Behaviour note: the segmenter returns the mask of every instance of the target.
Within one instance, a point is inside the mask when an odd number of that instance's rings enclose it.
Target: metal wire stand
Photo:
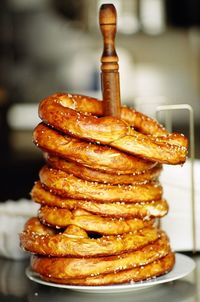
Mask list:
[[[195,197],[194,176],[194,168],[195,150],[195,146],[194,125],[194,115],[193,108],[188,104],[178,104],[174,105],[162,105],[157,107],[156,110],[156,115],[158,120],[158,116],[161,111],[165,111],[165,123],[166,129],[170,132],[172,132],[172,115],[170,111],[179,110],[185,110],[188,112],[189,120],[189,148],[191,164],[190,166],[191,182],[191,206],[192,212],[191,210],[192,224],[192,236],[193,246],[192,250],[194,254],[195,253],[197,249],[196,236],[196,227],[195,206]]]

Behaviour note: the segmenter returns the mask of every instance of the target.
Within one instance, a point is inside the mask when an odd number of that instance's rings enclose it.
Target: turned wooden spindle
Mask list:
[[[103,53],[101,59],[101,83],[103,100],[104,116],[113,116],[120,117],[120,109],[121,105],[120,98],[120,89],[119,72],[118,57],[115,48],[115,38],[116,32],[117,14],[114,5],[110,4],[104,4],[100,7],[99,20],[100,28],[103,36],[103,40],[104,44]]]

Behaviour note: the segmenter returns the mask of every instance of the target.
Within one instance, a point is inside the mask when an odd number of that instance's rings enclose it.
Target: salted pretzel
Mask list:
[[[155,162],[143,160],[120,151],[110,147],[87,142],[72,137],[65,134],[64,135],[42,123],[37,125],[33,133],[33,140],[36,145],[44,151],[62,158],[76,162],[90,168],[105,171],[108,173],[123,174],[129,174],[141,172],[145,171],[155,166],[156,164]]]
[[[154,220],[144,220],[136,218],[126,219],[122,219],[102,217],[101,216],[92,214],[87,211],[78,209],[73,211],[66,209],[59,208],[55,207],[42,206],[39,210],[38,217],[42,223],[52,227],[61,228],[65,228],[69,225],[75,225],[87,231],[94,232],[98,232],[102,234],[109,235],[115,235],[122,234],[141,229],[146,227],[152,227]]]
[[[129,174],[113,174],[104,172],[97,170],[92,169],[76,163],[71,161],[68,161],[58,157],[46,153],[45,158],[48,164],[52,167],[63,171],[85,180],[111,184],[134,184],[147,183],[145,182],[156,180],[159,176],[162,170],[162,165],[158,164],[151,168],[142,172],[135,173]]]
[[[161,199],[162,193],[162,188],[159,182],[149,182],[144,184],[136,185],[118,185],[100,184],[95,182],[91,182],[80,179],[63,171],[54,169],[47,166],[45,166],[40,170],[39,175],[41,183],[48,187],[50,191],[62,196],[67,197],[78,199],[89,199],[103,201],[107,202],[120,201],[133,202],[144,201],[148,201]]]
[[[158,239],[161,234],[158,229],[150,227],[141,229],[134,232],[125,233],[121,235],[105,235],[96,239],[90,238],[85,231],[83,236],[68,233],[68,228],[62,232],[56,232],[56,229],[51,228],[40,223],[39,218],[31,218],[26,222],[23,232],[21,232],[20,237],[21,246],[27,251],[41,255],[62,257],[66,256],[85,257],[93,257],[122,254],[122,253],[139,249],[146,245],[151,243]]]
[[[55,283],[64,284],[78,285],[87,286],[93,286],[119,284],[130,282],[134,283],[135,282],[146,280],[160,276],[167,273],[172,270],[175,262],[175,257],[174,253],[170,252],[168,254],[160,259],[156,260],[153,262],[144,266],[134,268],[117,272],[114,272],[106,274],[100,274],[96,276],[90,276],[82,278],[54,278],[50,277],[42,276],[44,280]]]
[[[43,122],[55,128],[60,131],[74,136],[83,139],[99,143],[108,145],[143,158],[156,161],[161,163],[176,164],[185,163],[187,152],[187,139],[181,134],[169,133],[150,119],[144,117],[147,123],[151,125],[151,132],[146,134],[134,130],[134,118],[132,123],[130,116],[131,115],[129,110],[129,118],[126,122],[126,108],[124,108],[124,112],[123,119],[119,119],[111,116],[105,117],[99,117],[91,115],[91,112],[87,112],[87,104],[84,112],[85,113],[78,111],[80,98],[84,98],[84,104],[88,102],[89,97],[83,96],[77,96],[76,99],[70,94],[57,94],[46,98],[40,103],[39,110],[39,115]],[[144,124],[142,123],[139,129],[142,129]],[[159,129],[163,129],[157,132],[155,131]],[[83,102],[80,103],[84,108]],[[134,116],[135,111],[133,111]]]
[[[170,252],[170,248],[168,239],[164,233],[161,234],[161,237],[151,244],[147,245],[140,249],[132,252],[125,253],[115,256],[100,257],[90,258],[70,258],[48,257],[36,255],[32,256],[31,261],[31,266],[33,270],[43,276],[55,278],[62,278],[66,279],[71,278],[85,278],[85,277],[111,273],[143,266],[153,262],[165,256]]]
[[[79,95],[75,94],[63,93],[56,93],[49,97],[44,99],[55,98],[59,98],[64,107],[67,107],[78,111],[85,114],[101,117],[103,116],[103,105],[102,101],[97,99],[90,96]],[[167,130],[160,124],[155,120],[149,117],[142,113],[138,112],[132,108],[129,108],[125,106],[121,106],[121,119],[125,121],[130,125],[131,125],[140,132],[144,134],[148,134],[156,136],[163,136],[168,134]]]
[[[103,216],[121,218],[131,218],[131,217],[147,219],[161,217],[165,216],[168,212],[168,205],[165,199],[155,201],[145,202],[130,203],[120,202],[95,202],[97,201],[71,199],[56,195],[46,189],[40,182],[36,182],[32,189],[31,194],[33,200],[38,203],[42,205],[46,205],[50,207],[55,207],[72,210],[77,209],[82,209],[92,213],[96,214]]]

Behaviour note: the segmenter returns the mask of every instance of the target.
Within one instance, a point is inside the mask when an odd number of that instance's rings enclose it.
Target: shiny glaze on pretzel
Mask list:
[[[120,219],[108,217],[100,217],[102,216],[92,214],[87,211],[78,209],[73,211],[66,209],[59,208],[55,207],[42,206],[39,210],[38,217],[43,224],[54,227],[59,228],[65,228],[69,225],[74,225],[84,229],[85,231],[96,232],[107,235],[115,235],[122,234],[141,229],[147,227],[152,227],[154,220],[144,220],[136,218],[126,219]]]
[[[42,123],[34,128],[33,139],[34,143],[40,148],[44,151],[58,156],[59,157],[76,162],[90,168],[105,171],[108,173],[125,174],[130,174],[135,173],[142,172],[151,168],[157,164],[151,161],[147,161],[124,153],[111,147],[100,145],[74,138],[65,134],[65,135],[53,129]]]
[[[109,145],[118,149],[143,158],[156,161],[161,163],[176,164],[185,163],[187,152],[187,140],[183,135],[174,133],[170,134],[150,118],[146,118],[142,114],[140,120],[143,118],[150,127],[150,133],[145,126],[144,134],[135,130],[134,129],[134,117],[132,122],[129,108],[128,113],[129,118],[126,120],[126,108],[123,109],[123,115],[122,120],[112,116],[102,117],[93,116],[91,112],[87,112],[87,104],[85,108],[82,101],[81,105],[83,108],[83,112],[79,111],[79,101],[82,97],[84,100],[84,104],[86,104],[90,98],[85,96],[76,96],[76,98],[69,94],[56,94],[47,98],[46,98],[40,103],[39,110],[39,115],[43,122],[52,126],[58,130],[76,137],[103,144]],[[145,123],[141,123],[140,129],[143,129]],[[133,117],[135,113],[133,110]]]
[[[144,184],[136,185],[119,185],[101,184],[94,182],[85,181],[63,171],[47,167],[49,166],[44,166],[39,173],[41,183],[48,187],[50,191],[62,196],[67,197],[78,199],[89,199],[103,201],[107,202],[120,201],[133,202],[144,201],[148,201],[161,199],[162,193],[162,188],[159,182],[149,182]]]
[[[50,207],[55,207],[67,209],[71,210],[78,209],[83,209],[87,211],[98,215],[111,217],[122,218],[131,218],[131,217],[148,219],[152,218],[156,218],[165,216],[168,212],[168,204],[164,199],[155,201],[145,202],[130,203],[120,202],[102,202],[91,200],[83,200],[71,199],[56,195],[46,189],[40,182],[36,182],[32,189],[31,194],[33,200],[38,203],[42,205],[46,205]]]
[[[149,227],[138,230],[120,235],[102,236],[96,239],[88,237],[85,231],[85,236],[81,236],[68,233],[68,228],[62,232],[56,232],[56,228],[51,228],[40,223],[39,218],[31,218],[26,222],[23,232],[21,232],[20,237],[21,246],[26,250],[32,253],[36,253],[41,255],[56,256],[61,257],[65,256],[88,257],[113,255],[117,255],[125,252],[132,251],[142,248],[144,246],[153,242],[160,237],[160,232],[158,229]]]
[[[85,286],[93,286],[119,284],[130,282],[136,282],[146,280],[160,276],[167,273],[172,270],[175,262],[175,257],[174,253],[170,252],[167,255],[146,265],[130,269],[118,271],[119,272],[113,272],[106,274],[102,274],[80,278],[57,278],[42,276],[43,279],[50,282],[62,284],[80,285]]]
[[[145,183],[149,181],[156,180],[159,176],[162,170],[162,165],[158,164],[151,168],[142,172],[135,173],[129,174],[113,174],[100,171],[89,168],[71,161],[68,161],[58,157],[46,153],[45,158],[48,164],[52,167],[56,169],[61,170],[68,173],[68,174],[72,174],[77,177],[85,180],[99,182],[99,183],[118,184],[136,184]]]
[[[31,262],[31,266],[33,270],[43,276],[55,278],[83,278],[89,276],[93,276],[103,274],[107,274],[113,272],[117,272],[146,265],[167,255],[170,251],[169,241],[164,232],[161,233],[161,237],[151,244],[147,245],[140,249],[132,252],[124,253],[119,256],[96,257],[94,258],[65,258],[53,257],[53,258],[36,255],[32,256]]]

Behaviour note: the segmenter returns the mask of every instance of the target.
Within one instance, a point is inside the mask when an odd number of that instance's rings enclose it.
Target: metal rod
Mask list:
[[[194,170],[195,150],[195,143],[194,122],[194,114],[192,106],[188,104],[177,104],[175,105],[162,105],[157,107],[156,109],[156,113],[159,113],[160,111],[181,110],[187,110],[189,113],[189,129],[190,155],[190,159],[191,163],[190,167],[191,181],[191,194],[192,214],[191,212],[192,218],[192,227],[193,247],[193,253],[195,253],[197,248],[196,245],[196,226],[195,205],[195,196],[194,175]],[[169,121],[169,117],[167,120]],[[171,126],[170,129],[172,128]]]

